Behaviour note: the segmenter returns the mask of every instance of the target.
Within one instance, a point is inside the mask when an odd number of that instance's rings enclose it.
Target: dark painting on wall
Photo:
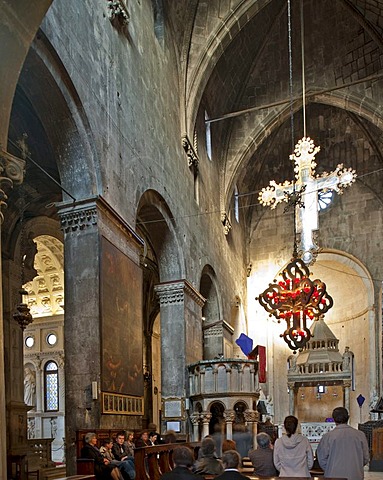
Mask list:
[[[101,265],[100,280],[101,294],[102,342],[102,375],[101,388],[103,392],[108,392],[139,396],[143,396],[144,384],[142,366],[143,357],[142,348],[142,271],[137,265],[109,241],[102,237],[101,244]]]

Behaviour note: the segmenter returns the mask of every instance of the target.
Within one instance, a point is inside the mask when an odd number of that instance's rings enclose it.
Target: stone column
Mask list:
[[[253,448],[257,448],[256,436],[257,434],[257,423],[259,420],[259,412],[252,410],[246,410],[244,413],[244,417],[249,426],[249,430],[252,436],[252,440]]]
[[[209,435],[209,423],[212,416],[212,414],[208,412],[202,412],[201,416],[203,428],[202,433],[202,439],[208,435]]]
[[[96,399],[92,398],[92,382],[97,382],[98,386],[102,386],[102,364],[101,335],[104,321],[106,328],[113,319],[109,317],[111,312],[101,312],[102,274],[108,275],[101,270],[102,248],[114,248],[106,245],[112,244],[134,262],[139,263],[138,259],[140,239],[131,227],[100,197],[94,197],[74,203],[68,202],[59,205],[59,213],[61,220],[61,225],[64,235],[65,271],[65,342],[64,346],[65,356],[65,377],[66,411],[71,413],[66,416],[66,445],[67,475],[73,475],[76,471],[75,459],[76,457],[75,448],[76,430],[81,429],[96,429],[101,427],[101,398]],[[138,316],[136,326],[142,330],[142,317]],[[137,277],[135,280],[139,285],[143,278]],[[116,278],[117,283],[122,279]]]
[[[196,442],[200,441],[199,436],[199,431],[200,415],[198,414],[192,414],[190,417],[191,422],[193,426],[193,441]]]
[[[7,453],[26,454],[27,436],[27,408],[24,403],[23,380],[23,344],[22,331],[17,324],[11,326],[12,318],[5,320],[3,308],[3,284],[2,247],[0,242],[0,360],[0,478],[7,478]],[[25,160],[15,157],[0,148],[0,238],[4,217],[1,209],[6,206],[8,197],[6,193],[15,185],[20,184],[24,181]]]
[[[160,301],[161,333],[161,355],[162,399],[163,404],[162,409],[163,429],[167,430],[167,421],[177,420],[181,422],[182,432],[186,434],[186,427],[185,404],[187,381],[186,373],[188,364],[194,363],[202,358],[202,309],[205,299],[185,279],[156,285],[155,289]],[[188,341],[185,340],[188,335]]]
[[[295,395],[296,391],[295,384],[294,382],[290,382],[288,383],[289,393],[289,415],[295,415]]]
[[[232,410],[228,410],[223,413],[223,414],[226,424],[226,438],[230,440],[232,440],[233,432],[232,425],[235,419],[235,412]]]
[[[350,414],[350,392],[351,382],[345,381],[343,383],[343,388],[344,396],[343,394],[344,400],[344,406],[348,411]]]

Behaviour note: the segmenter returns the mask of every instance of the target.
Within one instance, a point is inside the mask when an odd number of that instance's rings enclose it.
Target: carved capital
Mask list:
[[[90,227],[97,225],[98,215],[97,209],[95,205],[89,206],[83,205],[79,207],[73,207],[73,209],[67,209],[59,213],[61,220],[61,227],[64,233],[74,232],[79,230],[83,230]]]
[[[206,300],[198,291],[194,289],[194,288],[190,283],[185,280],[180,281],[172,282],[155,285],[154,289],[160,300],[160,305],[175,304],[179,304],[185,302],[185,294],[186,294],[193,299],[195,303],[202,307]]]
[[[192,414],[190,417],[190,418],[192,425],[198,425],[200,422],[201,418],[200,414]]]
[[[225,419],[226,423],[230,423],[234,422],[235,418],[235,412],[232,410],[228,410],[224,412],[223,411],[223,416]]]
[[[225,235],[228,235],[232,227],[231,223],[228,216],[226,212],[222,212],[221,215],[221,222],[223,226]]]
[[[0,174],[2,178],[6,178],[11,181],[12,185],[17,185],[22,183],[24,179],[25,167],[25,160],[17,157],[3,150],[0,150]]]
[[[200,414],[200,418],[201,418],[203,424],[209,423],[210,419],[211,419],[212,415],[211,413],[205,411]]]
[[[124,2],[124,0],[108,0],[109,18],[113,26],[118,29],[126,29],[130,21],[130,15]]]
[[[8,197],[6,192],[12,189],[14,185],[22,184],[24,178],[25,166],[25,160],[16,157],[1,149],[0,150],[0,224],[3,223],[4,217],[2,212],[2,208],[7,206],[7,201]]]
[[[244,417],[246,422],[258,422],[259,418],[259,412],[252,410],[245,410],[244,413]]]
[[[188,166],[198,171],[199,159],[197,154],[194,148],[187,135],[185,133],[182,137],[182,145],[187,156],[188,162]]]

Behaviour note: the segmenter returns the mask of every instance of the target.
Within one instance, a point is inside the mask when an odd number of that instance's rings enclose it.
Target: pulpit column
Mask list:
[[[202,358],[202,310],[205,300],[187,280],[179,280],[156,285],[155,290],[160,302],[161,330],[162,410],[163,430],[168,430],[167,421],[179,421],[181,425],[181,432],[186,434],[186,422],[185,405],[187,380],[186,373],[186,366],[197,361]],[[186,341],[186,336],[193,334],[193,341]],[[201,375],[201,391],[203,391],[202,383],[203,375]]]
[[[257,430],[257,423],[259,420],[259,414],[257,411],[251,410],[246,410],[244,413],[244,417],[250,428],[249,429],[252,435],[252,438],[253,448],[256,448],[257,444],[256,440]]]
[[[226,423],[226,438],[230,440],[232,440],[233,433],[232,426],[233,423],[235,419],[235,412],[232,410],[228,410],[223,413]]]
[[[198,442],[200,440],[199,437],[199,431],[200,415],[198,414],[192,414],[190,417],[191,422],[193,426],[193,440],[194,442]]]
[[[295,384],[294,382],[290,382],[288,383],[289,393],[289,415],[295,415],[295,401],[296,391]]]
[[[202,419],[203,429],[202,434],[202,438],[207,437],[205,436],[209,435],[209,423],[212,416],[212,414],[208,412],[202,412],[202,416],[201,414]]]
[[[344,382],[343,384],[343,388],[344,396],[343,394],[344,400],[344,406],[350,413],[350,394],[351,382]]]

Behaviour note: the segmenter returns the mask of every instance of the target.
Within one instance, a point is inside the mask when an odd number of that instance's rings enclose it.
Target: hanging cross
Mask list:
[[[343,189],[352,184],[356,178],[355,170],[346,168],[340,163],[334,171],[329,174],[325,172],[321,175],[315,175],[315,169],[316,165],[315,156],[320,150],[309,137],[304,137],[296,144],[294,152],[289,158],[295,163],[295,182],[286,181],[282,184],[277,184],[273,179],[268,186],[262,189],[259,195],[259,202],[265,206],[269,206],[273,209],[282,201],[286,201],[298,191],[300,199],[296,204],[296,230],[300,235],[299,254],[307,265],[313,262],[319,248],[316,244],[314,238],[314,231],[318,230],[318,213],[319,209],[318,198],[319,192],[335,191],[339,194],[343,194]]]

